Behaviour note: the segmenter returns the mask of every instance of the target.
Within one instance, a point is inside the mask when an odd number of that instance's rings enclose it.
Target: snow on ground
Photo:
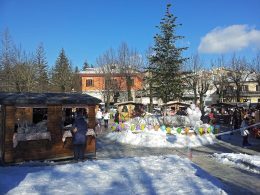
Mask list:
[[[209,133],[201,135],[191,135],[173,134],[175,135],[167,134],[162,131],[153,131],[155,130],[142,131],[138,133],[134,133],[130,130],[125,130],[127,131],[117,132],[111,132],[106,135],[106,137],[114,141],[125,144],[129,144],[138,146],[147,147],[173,147],[177,148],[188,147],[196,147],[209,144],[214,144],[215,136],[211,133]]]
[[[0,167],[0,194],[89,194],[226,194],[223,190],[223,184],[218,180],[211,176],[187,159],[184,159],[175,155],[161,156],[139,157],[118,159],[89,161],[62,165],[44,166],[33,167],[24,165],[20,166]]]
[[[247,170],[252,172],[260,174],[260,156],[258,155],[239,154],[231,153],[225,153],[217,154],[219,153],[214,153],[213,156],[217,161],[222,163],[225,164],[231,165],[237,167],[241,169]]]

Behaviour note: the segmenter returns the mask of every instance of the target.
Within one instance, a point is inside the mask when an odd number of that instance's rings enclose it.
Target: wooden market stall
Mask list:
[[[1,126],[0,133],[0,164],[20,162],[31,160],[55,160],[69,158],[73,157],[73,152],[72,137],[70,132],[75,114],[76,110],[80,108],[85,110],[86,118],[87,116],[89,130],[87,135],[86,156],[96,156],[96,142],[95,135],[93,130],[95,126],[95,112],[96,106],[102,101],[86,94],[74,93],[0,93],[0,106],[1,104],[0,121]]]
[[[173,111],[173,112],[177,113],[177,111],[182,110],[186,110],[189,106],[190,108],[190,104],[182,102],[176,101],[169,101],[171,102],[167,102],[165,105],[167,110]],[[170,114],[169,112],[168,114]]]
[[[139,111],[140,113],[143,106],[143,104],[134,102],[132,101],[128,101],[126,102],[116,103],[113,105],[117,106],[117,109],[119,113],[119,117],[120,121],[124,121],[123,122],[128,120],[133,117],[139,114]]]

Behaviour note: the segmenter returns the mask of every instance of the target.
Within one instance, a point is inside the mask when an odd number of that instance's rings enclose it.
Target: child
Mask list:
[[[104,114],[104,124],[105,128],[108,128],[108,122],[110,118],[110,114],[107,109]]]

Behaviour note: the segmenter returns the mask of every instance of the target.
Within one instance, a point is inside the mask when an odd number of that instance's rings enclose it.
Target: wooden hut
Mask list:
[[[0,104],[1,108],[0,117],[0,122],[1,126],[0,133],[0,164],[11,163],[32,160],[55,160],[69,158],[73,157],[72,138],[69,130],[72,125],[73,119],[75,112],[78,108],[85,109],[87,116],[89,129],[94,129],[95,123],[95,112],[96,106],[102,101],[86,94],[72,93],[0,93]],[[86,146],[86,155],[96,155],[96,140],[94,134],[87,134],[88,139]],[[94,132],[90,130],[89,132]]]
[[[144,105],[140,103],[136,103],[132,101],[128,101],[126,102],[116,103],[113,105],[117,106],[117,109],[119,113],[119,117],[120,121],[124,121],[123,122],[128,120],[133,117],[137,114],[138,115],[136,112],[140,110],[140,108]]]
[[[176,111],[177,112],[179,110],[183,109],[187,109],[190,105],[190,104],[182,102],[175,101],[171,101],[165,104],[165,105],[167,109]]]

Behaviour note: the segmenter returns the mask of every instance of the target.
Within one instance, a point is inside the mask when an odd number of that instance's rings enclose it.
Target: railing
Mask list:
[[[246,95],[244,96],[249,95],[259,95],[260,97],[260,91],[240,91],[241,96],[242,95]],[[233,96],[237,93],[234,91],[226,91],[225,94],[227,96]]]

